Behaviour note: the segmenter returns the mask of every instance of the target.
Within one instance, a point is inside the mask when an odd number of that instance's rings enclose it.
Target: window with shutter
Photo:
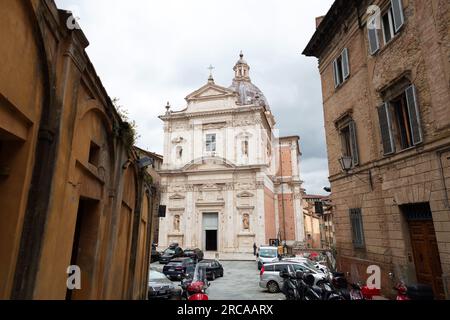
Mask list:
[[[338,128],[341,139],[342,147],[342,157],[352,157],[352,166],[358,166],[360,162],[358,146],[357,139],[356,124],[350,116],[346,116],[337,123]]]
[[[369,46],[370,54],[373,55],[380,49],[379,41],[378,32],[376,21],[377,17],[375,16],[371,18],[370,18],[368,22],[368,32]]]
[[[333,73],[335,85],[335,89],[336,88],[338,87],[340,83],[338,78],[337,67],[337,60],[334,60],[333,63]]]
[[[391,0],[391,6],[393,15],[394,25],[394,29],[397,34],[399,30],[400,30],[404,23],[404,18],[402,0]]]
[[[353,163],[354,167],[355,166],[359,165],[359,154],[357,141],[356,126],[355,122],[353,121],[352,120],[349,124],[350,139],[351,155]]]
[[[412,141],[414,145],[422,144],[423,140],[419,110],[416,93],[416,89],[414,85],[408,87],[405,92],[408,110],[409,115],[411,132],[412,136]]]
[[[349,77],[350,73],[349,60],[348,54],[348,50],[349,49],[345,48],[342,53],[342,61],[343,75],[344,79],[347,79]]]
[[[379,115],[380,125],[385,155],[393,153],[396,149],[401,150],[411,148],[422,143],[423,141],[423,134],[421,124],[419,107],[417,97],[415,85],[410,85],[399,95],[383,105],[378,109]]]
[[[349,59],[348,50],[349,49],[345,48],[339,57],[334,60],[333,63],[333,73],[335,85],[336,89],[340,85],[347,80],[350,74]]]
[[[365,247],[365,243],[364,232],[363,227],[362,212],[360,208],[355,208],[357,209],[351,209],[349,210],[351,226],[353,244],[355,248],[363,248]]]
[[[388,103],[385,103],[378,108],[379,119],[382,141],[384,151],[384,155],[388,155],[395,152],[395,147],[392,130],[391,123],[390,109]]]

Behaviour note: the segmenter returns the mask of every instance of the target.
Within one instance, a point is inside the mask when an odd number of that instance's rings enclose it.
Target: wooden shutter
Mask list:
[[[404,23],[404,18],[402,0],[391,0],[391,5],[393,14],[394,24],[395,33],[397,33],[403,25]]]
[[[355,166],[359,165],[359,153],[357,141],[356,125],[354,121],[351,121],[349,124],[350,140],[351,154],[354,167]]]
[[[410,125],[412,134],[413,145],[417,145],[423,142],[423,137],[420,118],[420,114],[418,104],[415,85],[411,85],[411,86],[407,88],[405,92],[410,121]]]
[[[385,103],[378,108],[379,119],[382,141],[384,151],[384,155],[388,155],[395,152],[395,145],[393,137],[391,123],[390,109],[388,103]]]
[[[378,31],[376,23],[376,18],[375,16],[371,18],[370,18],[368,22],[368,30],[369,50],[371,55],[374,55],[380,48],[379,42]]]
[[[342,61],[343,75],[344,79],[347,79],[349,77],[350,73],[349,61],[348,50],[349,49],[345,48],[342,53]]]
[[[338,69],[337,60],[337,59],[333,61],[333,73],[335,85],[335,89],[336,88],[338,87],[340,83],[339,82],[338,72],[337,67]]]

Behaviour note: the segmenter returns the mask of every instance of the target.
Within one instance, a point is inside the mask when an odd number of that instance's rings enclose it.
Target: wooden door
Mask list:
[[[414,259],[418,284],[420,283],[432,285],[435,297],[439,299],[445,299],[444,287],[443,287],[441,263],[439,253],[435,232],[434,225],[432,220],[427,220],[423,221],[411,221],[409,222]]]

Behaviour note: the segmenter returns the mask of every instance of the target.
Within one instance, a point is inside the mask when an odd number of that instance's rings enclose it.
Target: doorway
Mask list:
[[[91,299],[92,284],[94,280],[94,261],[96,257],[97,236],[98,226],[98,201],[85,198],[81,198],[79,203],[75,230],[70,264],[80,267],[81,273],[81,290],[67,290],[66,295],[66,300],[82,300]]]
[[[205,251],[210,251],[214,252],[218,251],[218,213],[203,213],[203,225],[204,241],[204,245]]]
[[[429,203],[422,204],[414,204],[402,206],[402,210],[406,216],[409,228],[411,241],[411,245],[413,253],[417,279],[418,283],[426,284],[432,286],[434,293],[436,299],[445,299],[445,295],[442,278],[442,270],[440,257],[432,215]]]

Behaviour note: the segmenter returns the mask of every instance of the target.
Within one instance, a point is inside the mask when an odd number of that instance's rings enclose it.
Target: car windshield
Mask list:
[[[150,282],[152,280],[158,280],[167,279],[165,275],[159,272],[154,270],[150,270],[149,277]]]
[[[212,266],[212,262],[204,261],[202,262],[200,262],[199,265],[201,265],[203,267],[210,267]]]
[[[166,249],[164,252],[164,254],[168,255],[172,255],[176,253],[175,252],[173,249]]]
[[[276,258],[277,256],[277,250],[275,249],[260,249],[259,256],[263,258]]]

